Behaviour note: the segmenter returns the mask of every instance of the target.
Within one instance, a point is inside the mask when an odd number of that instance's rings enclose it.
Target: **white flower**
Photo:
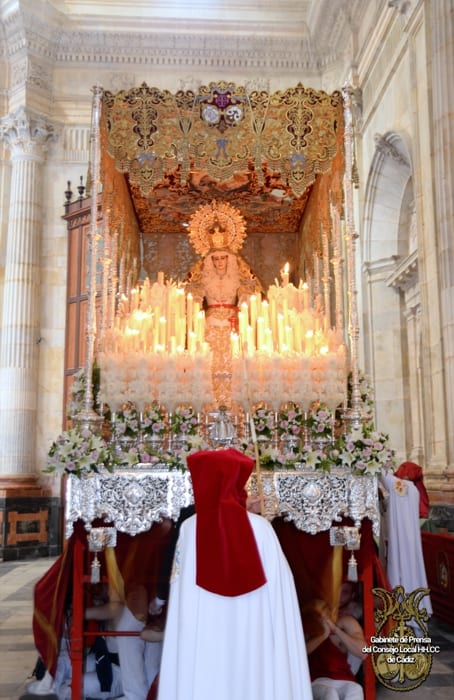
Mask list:
[[[343,466],[350,467],[352,464],[355,458],[353,452],[346,450],[345,450],[340,453],[339,458],[342,465]]]
[[[63,432],[53,443],[48,453],[46,467],[42,470],[46,473],[73,474],[80,477],[83,473],[96,472],[103,467],[111,471],[112,465],[112,459],[108,448],[103,438],[86,429],[75,427]]]
[[[139,462],[139,459],[138,452],[134,450],[129,450],[129,451],[123,454],[122,457],[122,463],[126,465],[127,466],[133,466]]]
[[[317,466],[320,462],[320,457],[318,451],[307,451],[304,455],[304,462],[307,467],[312,468],[316,468]]]

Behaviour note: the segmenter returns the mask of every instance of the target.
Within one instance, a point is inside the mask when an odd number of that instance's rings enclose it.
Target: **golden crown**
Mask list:
[[[241,247],[246,236],[246,226],[244,218],[238,210],[228,203],[214,200],[210,203],[199,207],[190,218],[188,233],[190,241],[197,253],[204,256],[212,250],[227,249],[236,254]]]

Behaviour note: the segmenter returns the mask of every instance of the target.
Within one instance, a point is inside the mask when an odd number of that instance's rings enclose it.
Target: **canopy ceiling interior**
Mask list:
[[[156,235],[179,236],[185,232],[191,217],[199,207],[215,200],[227,202],[239,210],[245,221],[248,236],[280,234],[300,236],[300,261],[306,259],[305,267],[310,267],[313,252],[321,249],[320,228],[330,235],[330,208],[342,209],[344,113],[343,95],[338,91],[329,94],[311,89],[299,84],[279,92],[256,91],[248,93],[243,86],[227,82],[218,82],[202,86],[196,91],[189,90],[173,93],[146,85],[115,93],[105,91],[102,96],[101,125],[103,201],[110,216],[110,229],[124,228],[124,207],[116,206],[121,197],[129,196],[136,218],[138,231],[145,242]]]

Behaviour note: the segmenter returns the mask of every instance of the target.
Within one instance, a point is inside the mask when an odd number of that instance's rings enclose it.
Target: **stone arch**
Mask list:
[[[378,134],[375,137],[375,151],[370,170],[366,191],[366,201],[362,255],[363,260],[374,261],[401,254],[400,246],[399,225],[402,213],[402,201],[412,175],[412,167],[409,149],[403,136],[394,131],[382,136]]]
[[[364,227],[361,249],[363,275],[361,283],[362,289],[364,328],[364,364],[366,373],[372,377],[375,389],[376,422],[379,429],[389,433],[399,459],[411,458],[419,462],[423,456],[423,438],[421,404],[421,360],[420,295],[418,271],[418,258],[411,149],[405,135],[397,132],[375,136],[375,148],[366,189]]]

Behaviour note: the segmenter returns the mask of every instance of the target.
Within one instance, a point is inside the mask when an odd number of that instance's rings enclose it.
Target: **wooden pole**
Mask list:
[[[252,406],[250,396],[250,392],[249,379],[245,354],[242,339],[240,334],[239,339],[243,364],[243,373],[246,397],[247,410],[249,417],[251,437],[254,446],[255,462],[255,469],[257,480],[257,486],[260,503],[260,512],[263,516],[265,513],[264,498],[259,452],[257,438],[252,411]]]

